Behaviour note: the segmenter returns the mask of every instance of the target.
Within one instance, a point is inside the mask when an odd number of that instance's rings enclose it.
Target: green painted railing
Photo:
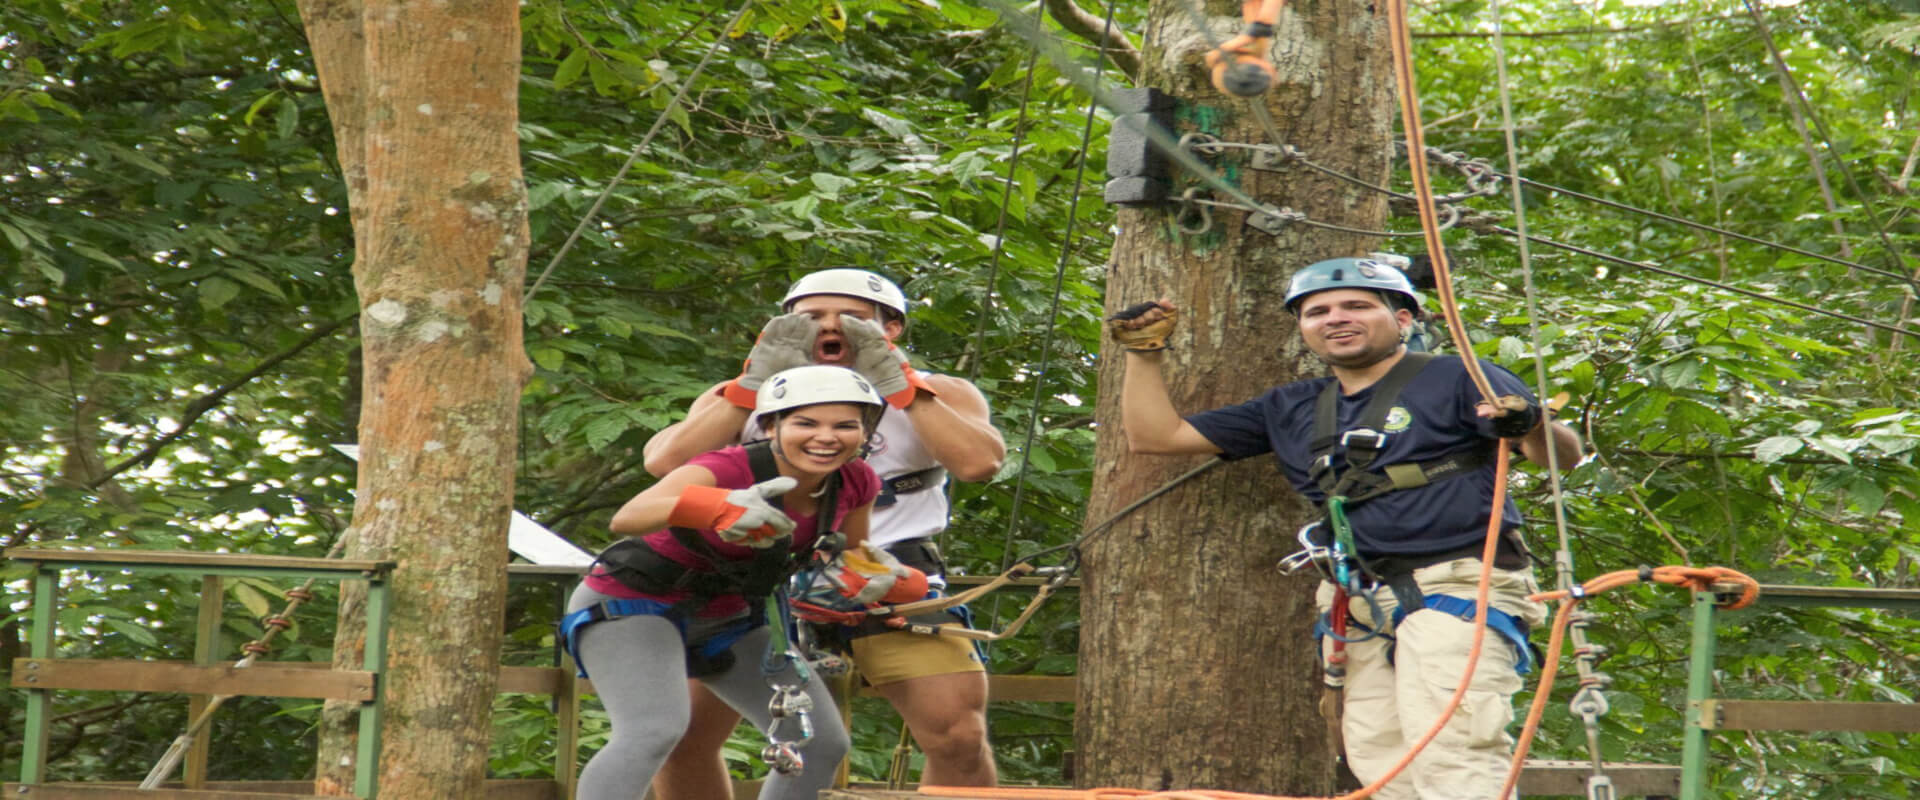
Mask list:
[[[1719,594],[1700,592],[1693,597],[1693,623],[1682,766],[1682,800],[1705,800],[1712,732],[1720,730],[1920,732],[1920,704],[1801,701],[1797,702],[1745,701],[1713,697],[1713,675],[1716,656]],[[1863,607],[1920,611],[1920,590],[1778,585],[1762,585],[1756,605],[1798,607]]]

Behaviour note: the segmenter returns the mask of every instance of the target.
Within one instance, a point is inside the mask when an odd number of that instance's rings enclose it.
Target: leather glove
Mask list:
[[[845,550],[833,565],[838,568],[831,573],[842,594],[857,603],[867,605],[878,603],[893,604],[913,602],[924,598],[929,590],[928,578],[923,571],[905,565],[885,550],[868,543],[862,543],[863,553]]]
[[[905,409],[922,391],[931,396],[936,394],[913,368],[905,354],[887,340],[881,323],[844,315],[840,319],[840,328],[853,352],[853,369],[865,377],[889,404],[896,408]]]
[[[775,317],[768,321],[750,352],[741,375],[726,385],[722,393],[733,405],[750,410],[755,409],[758,388],[770,377],[783,370],[811,363],[811,352],[821,329],[816,321],[805,314],[791,313]]]
[[[1504,395],[1499,398],[1500,406],[1507,408],[1507,413],[1492,417],[1492,431],[1500,438],[1517,439],[1525,436],[1540,424],[1542,417],[1539,405],[1518,395]]]
[[[1130,306],[1116,313],[1107,320],[1110,337],[1130,352],[1151,352],[1166,350],[1166,338],[1175,331],[1178,311],[1164,302],[1149,301]],[[1160,315],[1143,320],[1149,313],[1159,311]]]
[[[732,490],[708,486],[691,486],[683,490],[668,519],[670,525],[715,531],[723,541],[758,548],[772,547],[778,539],[792,534],[794,521],[769,501],[795,488],[797,481],[793,478],[781,476],[741,489]]]

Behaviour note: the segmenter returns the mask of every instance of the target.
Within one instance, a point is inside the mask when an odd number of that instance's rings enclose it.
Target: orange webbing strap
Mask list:
[[[1644,581],[1686,587],[1695,592],[1712,592],[1719,583],[1737,583],[1741,588],[1740,596],[1717,606],[1727,610],[1745,608],[1758,598],[1759,586],[1756,580],[1738,571],[1723,567],[1663,566],[1611,572],[1596,577],[1571,590],[1557,590],[1531,595],[1529,599],[1537,601],[1564,600],[1555,617],[1546,651],[1548,656],[1513,756],[1508,777],[1499,797],[1509,796],[1516,783],[1545,708],[1560,659],[1563,641],[1575,607],[1586,598],[1618,587]]]
[[[1285,0],[1243,0],[1243,17],[1247,25],[1242,33],[1226,41],[1205,55],[1205,61],[1211,71],[1212,84],[1221,92],[1241,97],[1253,97],[1264,93],[1278,76],[1270,60],[1273,32]]]
[[[1332,798],[1315,798],[1247,793],[1219,790],[1184,790],[1160,792],[1125,788],[1065,789],[922,786],[917,790],[922,797],[949,798],[973,798],[977,800],[1118,800],[1122,798],[1138,798],[1142,800],[1361,800],[1378,792],[1409,766],[1420,751],[1439,734],[1464,699],[1478,663],[1485,637],[1492,568],[1499,540],[1510,455],[1508,447],[1498,449],[1490,518],[1475,601],[1474,633],[1464,672],[1456,689],[1443,711],[1423,736],[1382,776],[1359,790]]]

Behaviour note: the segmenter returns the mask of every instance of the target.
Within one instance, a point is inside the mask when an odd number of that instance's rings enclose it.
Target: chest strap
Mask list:
[[[898,502],[897,495],[911,494],[936,488],[943,484],[946,478],[946,469],[937,465],[926,469],[895,476],[882,482],[880,491],[874,503],[875,509],[886,508]]]
[[[1373,394],[1353,428],[1339,433],[1338,404],[1341,394],[1339,380],[1330,381],[1317,398],[1308,474],[1326,497],[1343,496],[1350,505],[1394,491],[1415,488],[1475,471],[1491,462],[1492,447],[1475,446],[1424,462],[1389,464],[1377,473],[1369,469],[1388,442],[1387,419],[1405,387],[1436,357],[1430,353],[1407,352],[1373,388]],[[1334,453],[1340,445],[1346,448],[1344,468],[1334,468]]]

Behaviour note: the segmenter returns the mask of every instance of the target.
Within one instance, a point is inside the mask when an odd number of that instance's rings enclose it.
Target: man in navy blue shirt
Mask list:
[[[1352,619],[1343,648],[1324,637],[1323,653],[1344,659],[1344,714],[1338,714],[1348,764],[1357,777],[1369,783],[1387,772],[1443,712],[1464,671],[1472,637],[1473,604],[1492,507],[1495,448],[1513,443],[1529,460],[1571,468],[1580,458],[1578,437],[1563,424],[1542,425],[1537,401],[1514,374],[1484,361],[1479,364],[1507,411],[1498,415],[1472,383],[1460,358],[1410,354],[1405,344],[1416,321],[1418,298],[1404,274],[1380,260],[1346,258],[1318,262],[1295,273],[1286,300],[1308,349],[1330,366],[1333,375],[1281,385],[1246,403],[1182,417],[1173,406],[1160,370],[1177,311],[1170,302],[1141,303],[1114,316],[1109,332],[1126,349],[1121,418],[1131,451],[1149,454],[1216,454],[1230,460],[1272,453],[1290,484],[1329,513],[1328,496],[1340,496],[1351,539],[1337,542],[1330,524],[1318,526],[1315,545],[1344,545],[1351,576],[1345,588],[1323,581],[1317,599],[1324,614],[1341,598]],[[1521,517],[1510,498],[1499,510],[1502,530],[1491,578],[1489,631],[1467,695],[1444,729],[1406,771],[1373,796],[1382,800],[1495,798],[1504,780],[1511,752],[1512,698],[1530,661],[1525,631],[1545,620],[1545,608],[1526,598],[1537,590],[1528,556],[1515,533]]]

